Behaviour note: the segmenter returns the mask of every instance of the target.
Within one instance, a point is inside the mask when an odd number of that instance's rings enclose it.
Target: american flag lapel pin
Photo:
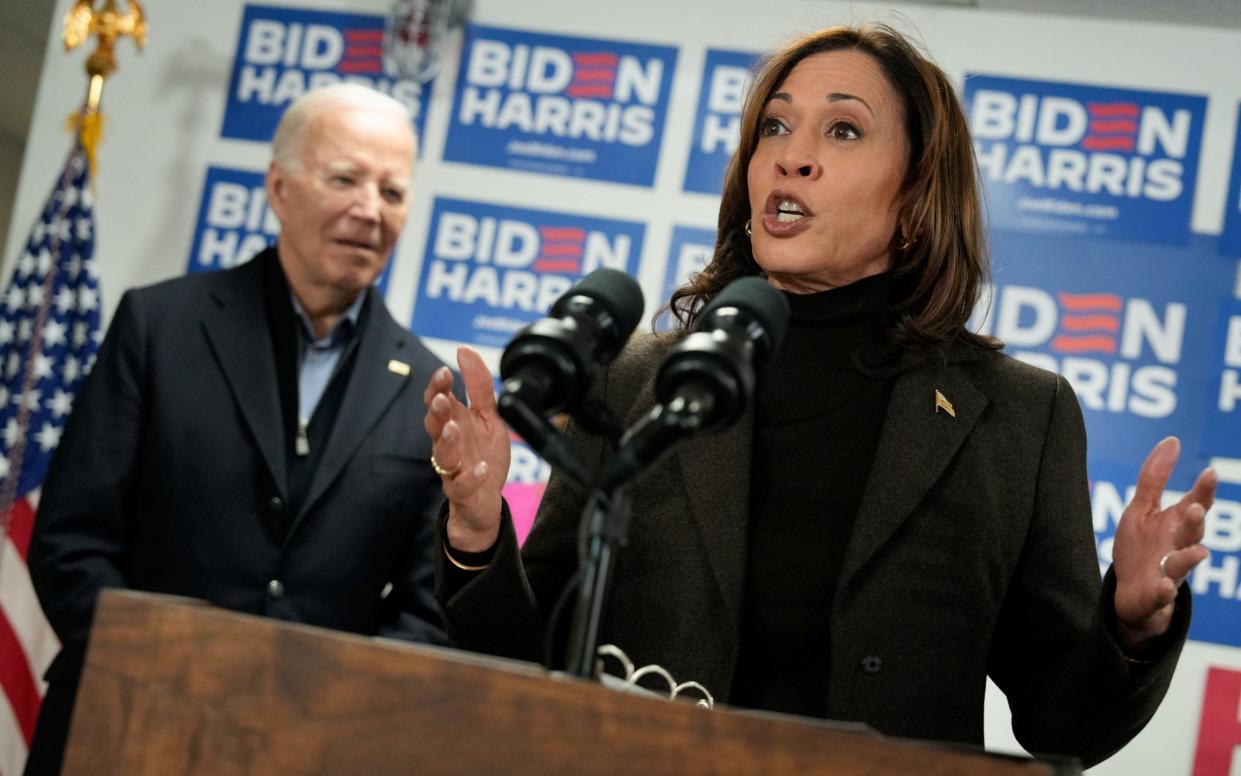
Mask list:
[[[391,359],[387,365],[388,370],[393,373],[403,377],[408,376],[411,370],[410,366],[401,360]]]
[[[937,389],[935,391],[935,409],[936,415],[942,409],[951,417],[955,418],[955,411],[951,402],[946,398],[942,392]]]

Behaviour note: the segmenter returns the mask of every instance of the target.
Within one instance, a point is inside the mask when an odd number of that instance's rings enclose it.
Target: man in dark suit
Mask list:
[[[282,226],[276,246],[233,270],[184,277],[125,293],[48,473],[31,548],[31,570],[38,596],[64,647],[46,674],[49,686],[27,772],[57,771],[96,597],[102,587],[125,587],[200,598],[230,609],[360,633],[440,643],[444,635],[432,591],[433,514],[442,497],[421,418],[420,392],[441,362],[392,319],[372,284],[381,273],[407,217],[415,144],[408,113],[397,101],[364,87],[343,85],[311,92],[289,108],[277,129],[267,181],[268,199]]]

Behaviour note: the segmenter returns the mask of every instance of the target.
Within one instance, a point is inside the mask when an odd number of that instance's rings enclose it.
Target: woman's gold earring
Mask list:
[[[751,220],[747,220],[744,226],[744,231],[748,237],[752,237]]]
[[[908,251],[910,247],[914,244],[916,238],[910,237],[905,239],[898,246],[898,250],[903,253]]]

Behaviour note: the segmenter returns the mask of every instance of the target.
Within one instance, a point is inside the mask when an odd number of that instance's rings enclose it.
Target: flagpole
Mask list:
[[[132,37],[140,51],[145,47],[148,31],[145,12],[140,0],[128,0],[128,9],[122,14],[116,0],[106,0],[98,11],[94,7],[96,0],[76,0],[63,20],[62,35],[65,51],[69,51],[95,37],[98,45],[86,60],[85,69],[89,77],[86,97],[79,111],[69,118],[69,127],[76,138],[56,188],[61,193],[75,176],[74,159],[80,147],[92,174],[96,165],[96,152],[102,133],[102,115],[100,108],[105,79],[117,70],[115,44],[118,38]],[[37,357],[43,353],[43,331],[46,324],[61,260],[62,232],[58,230],[53,234],[48,250],[52,265],[42,283],[43,301],[38,310],[31,334],[29,355],[25,360],[17,422],[22,432],[12,445],[7,457],[7,473],[0,488],[0,539],[8,535],[29,433],[28,423],[31,413],[38,408],[30,406],[29,398],[40,377],[37,370]],[[57,224],[65,222],[73,203],[63,195],[58,205],[56,220]]]
[[[92,179],[103,120],[100,108],[106,78],[117,69],[114,47],[118,37],[132,37],[141,49],[148,30],[139,0],[129,0],[124,14],[114,0],[105,0],[97,11],[97,0],[76,0],[64,19],[63,38],[68,51],[94,38],[99,42],[85,63],[89,81],[82,103],[67,121],[73,136],[72,146],[21,254],[16,258],[0,307],[0,624],[0,654],[16,657],[0,663],[0,704],[7,704],[12,714],[0,716],[0,769],[20,771],[28,753],[45,688],[41,678],[61,645],[41,611],[26,562],[38,518],[38,497],[73,404],[99,349],[101,320],[98,274],[95,263],[95,217]]]

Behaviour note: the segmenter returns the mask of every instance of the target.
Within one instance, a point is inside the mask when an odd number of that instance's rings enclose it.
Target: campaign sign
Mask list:
[[[1137,240],[1182,243],[1188,238],[1206,104],[1206,97],[970,74],[965,80],[965,96],[980,173],[987,189],[992,226],[1002,229],[1103,236]]]
[[[664,308],[674,291],[684,285],[692,275],[702,270],[710,261],[714,252],[715,230],[676,225],[674,227],[659,300],[649,306],[652,319],[661,330],[670,329],[676,320]]]
[[[207,171],[186,273],[232,268],[246,261],[270,245],[274,245],[280,229],[280,222],[268,205],[264,172],[212,166]],[[390,258],[376,284],[381,293],[385,292],[392,264]]]
[[[464,36],[463,55],[443,158],[451,161],[647,186],[653,184],[676,57],[674,48],[609,40],[551,35],[468,25]]]
[[[501,348],[519,329],[546,315],[551,304],[583,276],[603,266],[636,276],[645,227],[638,223],[436,197],[412,320],[412,329],[421,335]]]
[[[281,224],[268,206],[264,172],[211,166],[207,171],[187,269],[187,273],[230,268],[246,261],[275,241]]]
[[[1235,259],[1241,254],[1241,108],[1238,109],[1236,136],[1233,146],[1233,157],[1229,188],[1226,203],[1223,234],[1221,238],[1221,250]]]
[[[393,97],[409,109],[419,138],[426,123],[422,101],[423,85],[413,81],[387,76],[383,58],[384,17],[380,16],[316,11],[248,4],[244,11],[231,77],[221,136],[228,138],[270,142],[284,108],[309,90],[344,81],[366,85]]]
[[[502,495],[508,504],[519,545],[524,542],[531,528],[551,473],[551,467],[543,460],[519,437],[512,435],[511,440],[511,460],[508,477],[502,491]]]
[[[759,55],[748,53],[708,49],[704,68],[691,148],[683,188],[687,191],[719,195],[722,191],[724,175],[729,161],[739,145],[741,112],[752,76],[752,69]]]
[[[1209,359],[1211,334],[1222,289],[1230,289],[1232,269],[1214,253],[1213,239],[1197,235],[1184,247],[1135,242],[1121,249],[1111,240],[998,233],[993,236],[995,284],[988,303],[981,306],[971,327],[1004,340],[1008,354],[1063,375],[1075,390],[1089,428],[1091,453],[1115,461],[1140,457],[1166,435],[1179,435],[1187,450],[1199,450],[1208,376],[1202,365]]]
[[[1220,483],[1214,504],[1206,514],[1202,544],[1210,551],[1210,556],[1196,567],[1187,580],[1194,599],[1189,637],[1194,640],[1241,648],[1241,483]],[[1146,451],[1134,451],[1130,463],[1119,464],[1092,460],[1089,466],[1092,510],[1097,547],[1101,570],[1105,570],[1113,561],[1115,531],[1125,505],[1131,501],[1135,492],[1138,472]],[[1183,454],[1163,495],[1163,506],[1168,506],[1181,499],[1208,462]]]
[[[1212,337],[1212,349],[1206,361],[1210,370],[1206,387],[1205,402],[1207,408],[1204,435],[1204,451],[1211,456],[1241,458],[1241,300],[1232,298],[1221,302]]]

